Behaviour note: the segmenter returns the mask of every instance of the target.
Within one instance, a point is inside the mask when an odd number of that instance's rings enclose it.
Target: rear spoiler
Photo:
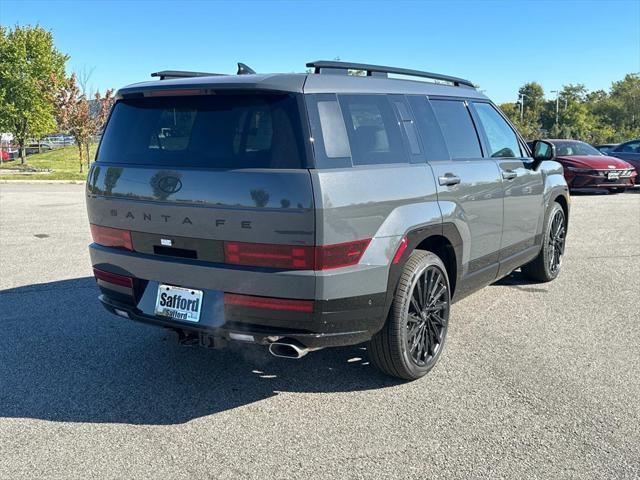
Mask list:
[[[151,77],[159,77],[161,81],[163,80],[172,79],[187,78],[211,76],[222,76],[227,74],[203,72],[184,71],[176,70],[163,70],[151,74]],[[245,64],[243,63],[238,63],[237,75],[251,74],[255,74],[256,72]]]

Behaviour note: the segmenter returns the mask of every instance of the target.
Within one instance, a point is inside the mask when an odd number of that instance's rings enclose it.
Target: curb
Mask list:
[[[84,185],[87,181],[79,180],[54,180],[56,179],[48,180],[45,179],[41,180],[37,180],[19,179],[15,180],[5,179],[0,180],[0,184],[7,184],[11,183],[24,184],[73,184]]]

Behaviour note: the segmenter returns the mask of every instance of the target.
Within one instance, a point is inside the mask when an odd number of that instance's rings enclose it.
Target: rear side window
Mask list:
[[[350,144],[353,165],[365,165],[403,163],[409,163],[403,143],[398,120],[386,95],[340,95],[339,99]]]
[[[300,117],[295,97],[288,95],[208,95],[202,96],[127,99],[117,102],[104,133],[98,154],[97,161],[124,164],[220,168],[301,168],[305,166]]]
[[[520,157],[520,149],[517,137],[513,130],[509,125],[495,109],[493,106],[487,103],[478,103],[474,102],[473,104],[477,113],[488,142],[490,151],[489,155],[494,158],[507,158]]]
[[[427,159],[435,161],[440,160],[449,160],[449,155],[442,132],[429,102],[425,96],[416,96],[412,95],[407,97],[415,118],[416,123],[423,145]]]
[[[433,99],[431,102],[452,159],[459,159],[478,158],[482,157],[482,152],[476,130],[469,112],[464,102],[460,100],[443,100]]]

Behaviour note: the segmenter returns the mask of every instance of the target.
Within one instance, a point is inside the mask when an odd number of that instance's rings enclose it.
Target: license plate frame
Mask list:
[[[620,173],[618,172],[608,172],[607,175],[607,179],[610,180],[619,180],[620,178]]]
[[[166,284],[159,284],[156,299],[154,311],[155,315],[174,320],[192,323],[199,323],[202,311],[203,291]]]

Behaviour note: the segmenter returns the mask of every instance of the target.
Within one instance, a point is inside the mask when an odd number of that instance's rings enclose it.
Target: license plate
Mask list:
[[[162,316],[181,321],[198,322],[200,316],[202,305],[203,292],[199,290],[185,288],[161,284],[158,289],[155,311],[156,315]]]
[[[619,172],[608,172],[608,179],[611,180],[618,180],[619,178]]]

